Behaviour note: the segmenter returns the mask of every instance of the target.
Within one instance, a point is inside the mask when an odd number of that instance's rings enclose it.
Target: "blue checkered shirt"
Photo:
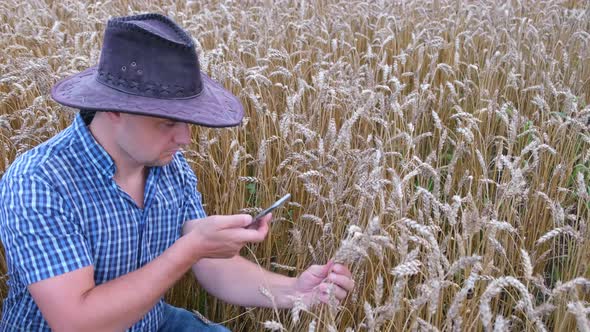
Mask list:
[[[94,278],[97,285],[110,281],[140,268],[158,256],[179,238],[183,221],[205,217],[200,195],[196,188],[196,178],[183,156],[178,152],[169,165],[151,168],[146,182],[143,210],[114,181],[115,166],[110,156],[94,139],[79,114],[70,126],[54,137],[17,158],[0,180],[0,233],[7,259],[9,293],[3,304],[1,330],[46,331],[51,330],[26,287],[30,284],[90,265],[94,266]],[[161,300],[129,331],[156,331],[162,318],[163,301]]]

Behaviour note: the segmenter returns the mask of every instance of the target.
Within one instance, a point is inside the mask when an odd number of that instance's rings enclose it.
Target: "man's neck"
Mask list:
[[[89,126],[89,130],[95,139],[105,150],[109,154],[116,166],[116,170],[113,179],[119,186],[122,189],[129,194],[139,207],[143,207],[145,184],[149,170],[148,167],[139,163],[134,160],[124,151],[120,147],[116,142],[110,130],[108,122],[105,118],[95,117]]]
[[[115,177],[120,179],[135,178],[147,175],[147,167],[130,157],[128,153],[123,150],[116,141],[107,119],[103,117],[97,116],[95,118],[88,127],[92,135],[95,139],[105,150],[114,161],[116,168]]]

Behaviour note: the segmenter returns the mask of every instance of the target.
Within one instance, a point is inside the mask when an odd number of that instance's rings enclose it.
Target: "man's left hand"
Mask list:
[[[347,295],[354,288],[354,284],[350,270],[344,265],[330,261],[324,265],[312,265],[297,278],[295,284],[295,291],[298,296],[302,296],[302,301],[309,307],[321,302],[330,304],[331,298],[336,300],[338,304],[345,299]],[[333,297],[329,296],[333,293]]]

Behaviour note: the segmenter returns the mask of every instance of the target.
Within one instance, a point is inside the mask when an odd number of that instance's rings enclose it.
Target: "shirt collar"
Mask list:
[[[112,158],[107,152],[96,140],[80,115],[79,113],[75,119],[73,125],[73,130],[75,134],[79,139],[81,144],[80,153],[102,174],[109,179],[114,176],[116,170],[116,166]]]

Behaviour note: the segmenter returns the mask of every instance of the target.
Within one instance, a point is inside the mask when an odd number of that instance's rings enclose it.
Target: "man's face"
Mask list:
[[[146,166],[162,166],[167,164],[172,160],[174,155],[181,147],[190,143],[191,139],[190,130],[188,124],[166,119],[122,113],[120,113],[120,120],[117,125],[115,134],[117,143],[122,151],[128,155],[129,159],[139,164]]]

